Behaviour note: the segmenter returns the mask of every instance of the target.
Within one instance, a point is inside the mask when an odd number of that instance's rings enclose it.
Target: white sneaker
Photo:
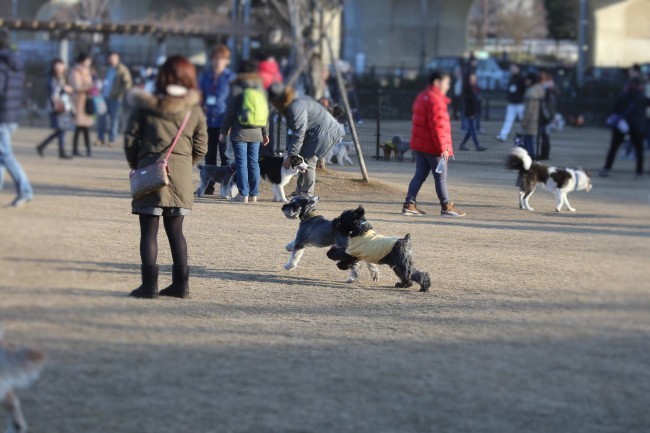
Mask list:
[[[18,197],[11,203],[11,207],[18,208],[22,207],[29,203],[33,199],[29,198],[23,197]]]
[[[235,202],[248,203],[249,199],[249,197],[247,196],[243,196],[240,194],[237,195],[237,196],[231,199],[231,202]]]

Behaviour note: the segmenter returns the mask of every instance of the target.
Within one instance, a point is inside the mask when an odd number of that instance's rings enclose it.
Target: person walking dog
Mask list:
[[[210,57],[211,63],[200,78],[199,85],[202,95],[202,107],[207,118],[208,134],[208,148],[205,160],[206,165],[217,165],[217,156],[220,156],[220,166],[227,166],[230,162],[227,152],[227,142],[218,142],[230,92],[230,85],[237,75],[229,68],[231,52],[226,45],[220,44],[212,49]],[[214,183],[211,183],[204,194],[210,195],[214,194]]]
[[[168,164],[170,185],[132,201],[132,213],[139,216],[141,232],[140,245],[142,285],[131,292],[131,296],[138,298],[155,298],[159,295],[181,298],[189,297],[189,273],[186,240],[183,233],[183,218],[191,213],[193,202],[192,166],[205,156],[207,148],[207,129],[205,117],[200,106],[201,96],[198,90],[195,67],[183,56],[171,56],[160,69],[154,95],[139,89],[131,90],[127,99],[133,109],[125,134],[125,153],[129,165],[133,170],[163,160],[178,135],[178,140],[169,157]],[[157,236],[161,215],[171,249],[173,261],[172,284],[159,293],[158,289]]]
[[[318,159],[322,158],[333,145],[339,142],[345,134],[342,125],[319,103],[314,99],[308,96],[297,97],[294,89],[290,86],[285,86],[280,83],[273,83],[268,90],[268,96],[269,100],[287,120],[287,124],[293,133],[287,146],[287,152],[283,164],[288,170],[291,166],[291,156],[302,156],[308,165],[307,171],[298,175],[297,187],[292,195],[313,195],[316,181],[316,166]]]
[[[108,66],[102,89],[102,95],[106,102],[107,112],[98,116],[98,138],[96,145],[102,146],[103,145],[113,146],[119,131],[119,121],[121,114],[122,103],[126,94],[131,88],[133,83],[131,74],[129,70],[120,60],[119,54],[115,52],[110,52],[107,58]],[[105,140],[108,134],[108,141]]]
[[[454,203],[450,201],[447,186],[447,169],[449,157],[453,156],[452,137],[448,106],[451,101],[446,96],[450,86],[450,77],[447,72],[433,71],[429,78],[429,86],[417,96],[413,105],[412,132],[410,143],[410,148],[415,156],[416,164],[415,174],[409,185],[407,195],[402,210],[403,215],[423,216],[425,212],[417,208],[417,196],[429,173],[433,173],[436,193],[440,203],[442,216],[461,217],[467,214],[455,207]],[[438,168],[442,160],[444,165]]]
[[[33,197],[32,187],[27,176],[13,153],[11,139],[13,134],[17,128],[17,124],[21,113],[24,91],[25,78],[23,62],[14,51],[10,49],[8,32],[0,28],[0,190],[4,187],[5,169],[9,172],[16,186],[17,196],[10,205],[14,207],[20,207],[31,201]]]

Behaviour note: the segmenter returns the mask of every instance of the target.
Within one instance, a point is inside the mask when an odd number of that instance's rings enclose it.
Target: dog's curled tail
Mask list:
[[[532,165],[532,159],[529,155],[526,150],[520,147],[514,147],[513,149],[506,159],[505,164],[506,168],[510,170],[528,171]]]

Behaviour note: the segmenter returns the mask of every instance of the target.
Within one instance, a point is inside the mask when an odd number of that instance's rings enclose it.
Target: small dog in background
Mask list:
[[[41,352],[34,349],[23,347],[15,347],[5,344],[3,338],[3,331],[0,327],[0,399],[9,414],[9,421],[6,433],[23,433],[27,432],[27,424],[21,409],[20,401],[15,393],[15,389],[21,388],[25,388],[37,379],[46,361],[45,355]]]
[[[336,156],[338,165],[344,166],[345,164],[354,165],[353,161],[349,157],[349,152],[351,152],[354,146],[353,141],[341,141],[330,148],[326,155],[327,162],[331,164],[334,156]]]
[[[236,185],[235,181],[236,167],[234,162],[226,166],[206,165],[199,164],[198,168],[200,175],[200,184],[196,191],[197,197],[203,197],[207,188],[211,184],[219,183],[221,187],[220,192],[221,197],[225,199],[230,199],[236,195],[235,191]]]
[[[403,238],[382,236],[376,233],[366,219],[364,207],[360,206],[356,209],[344,211],[336,220],[335,227],[339,232],[349,238],[347,248],[334,246],[327,253],[328,258],[340,262],[336,265],[341,269],[348,269],[357,261],[361,260],[391,267],[400,280],[394,287],[398,288],[407,288],[412,286],[413,282],[417,282],[420,286],[420,292],[427,292],[431,286],[431,282],[429,274],[414,267],[412,257],[412,247],[409,233]]]
[[[590,172],[579,169],[549,167],[533,160],[524,148],[515,146],[506,160],[506,168],[510,170],[518,170],[518,175],[516,184],[519,188],[519,208],[534,212],[528,201],[536,189],[538,184],[543,184],[546,190],[555,193],[556,203],[555,211],[560,212],[564,204],[571,213],[577,210],[570,205],[567,196],[569,192],[583,190],[588,192],[592,189],[591,176]]]
[[[405,154],[410,151],[410,141],[405,140],[400,136],[393,136],[392,142],[396,147],[397,153],[396,151],[398,161],[403,161]],[[415,162],[415,157],[412,151],[411,154],[411,162]]]
[[[321,248],[335,246],[346,249],[348,238],[340,233],[335,228],[336,221],[328,220],[316,212],[316,205],[319,200],[318,196],[307,197],[297,196],[288,203],[282,206],[282,211],[288,219],[300,219],[300,224],[294,240],[286,244],[286,250],[292,253],[285,267],[287,271],[296,268],[304,253],[306,247],[311,246]],[[347,282],[350,283],[358,280],[360,264],[354,263],[349,269],[350,273]],[[377,266],[368,262],[367,266],[373,281],[377,282],[379,273]]]
[[[291,168],[287,169],[283,167],[284,157],[263,157],[260,161],[260,175],[262,179],[271,184],[274,196],[273,202],[288,202],[283,188],[290,182],[291,178],[299,173],[307,170],[309,167],[302,156],[290,156]]]

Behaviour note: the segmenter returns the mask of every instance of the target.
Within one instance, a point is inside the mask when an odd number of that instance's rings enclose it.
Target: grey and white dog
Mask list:
[[[197,197],[203,197],[210,183],[218,183],[221,185],[220,194],[222,198],[229,199],[236,195],[235,191],[236,185],[236,166],[234,162],[226,166],[206,165],[199,164],[198,168],[200,175],[200,184],[196,191]]]
[[[354,165],[354,162],[350,159],[349,154],[352,150],[354,146],[353,141],[341,141],[330,148],[326,155],[326,160],[331,164],[334,156],[336,156],[338,165],[342,166],[346,164]]]
[[[348,237],[335,230],[336,220],[328,220],[316,212],[316,205],[319,200],[318,196],[307,197],[303,196],[292,197],[290,202],[282,206],[282,211],[288,219],[300,219],[300,224],[295,239],[286,245],[286,250],[292,253],[289,260],[284,266],[287,271],[296,268],[307,246],[322,248],[335,246],[346,249]],[[355,263],[349,269],[348,283],[356,281],[359,275],[360,263]],[[373,281],[378,281],[379,274],[377,266],[371,263],[366,263]]]

